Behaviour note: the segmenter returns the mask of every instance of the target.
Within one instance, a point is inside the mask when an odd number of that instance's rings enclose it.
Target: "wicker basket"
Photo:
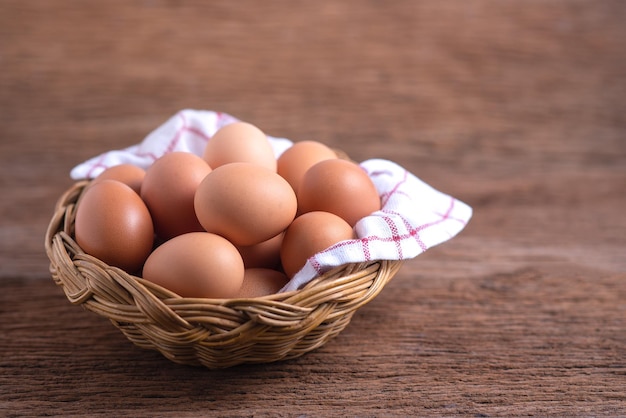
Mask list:
[[[210,368],[223,368],[245,363],[263,363],[298,357],[321,346],[344,329],[357,309],[375,297],[400,268],[401,261],[379,261],[346,265],[336,268],[313,280],[300,290],[251,299],[209,299],[183,298],[163,288],[111,266],[83,252],[73,239],[74,221],[76,204],[88,181],[83,181],[75,184],[60,197],[47,230],[45,246],[50,262],[50,271],[54,280],[63,290],[69,301],[107,318],[137,346],[158,351],[173,362],[190,365],[200,365]]]

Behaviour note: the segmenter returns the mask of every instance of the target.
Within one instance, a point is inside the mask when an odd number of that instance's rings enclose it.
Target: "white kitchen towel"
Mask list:
[[[312,256],[305,265],[281,291],[296,290],[318,275],[334,267],[349,263],[386,259],[391,260],[403,260],[413,258],[430,248],[451,239],[463,229],[472,216],[472,210],[470,206],[430,186],[394,162],[382,159],[370,159],[360,163],[375,185],[381,199],[382,206],[380,210],[360,220],[355,226],[356,239],[340,242]],[[203,110],[186,109],[179,112],[146,136],[142,142],[121,150],[112,150],[90,159],[73,168],[70,175],[74,180],[94,178],[108,167],[128,163],[147,168],[159,157],[169,152],[184,151],[202,155],[205,145],[218,129],[239,119],[225,113]],[[294,143],[290,139],[268,136],[277,157]]]

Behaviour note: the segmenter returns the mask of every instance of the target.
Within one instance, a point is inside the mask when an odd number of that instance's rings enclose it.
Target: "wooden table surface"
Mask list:
[[[626,416],[626,5],[623,1],[562,0],[439,2],[296,1],[254,2],[110,1],[106,2],[1,0],[0,11],[0,415],[217,416],[519,416]],[[315,139],[343,149],[356,160],[378,157],[395,161],[435,187],[473,206],[475,216],[457,237],[409,261],[376,299],[360,309],[340,336],[319,349],[295,360],[214,371],[173,364],[157,353],[135,347],[105,319],[70,304],[50,276],[43,242],[55,201],[71,184],[68,171],[76,164],[101,152],[133,145],[175,113],[186,108],[223,111],[256,124],[270,134],[296,140]]]

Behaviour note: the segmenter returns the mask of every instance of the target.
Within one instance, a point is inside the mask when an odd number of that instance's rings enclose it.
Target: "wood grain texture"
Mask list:
[[[626,416],[626,93],[626,8],[621,1],[559,0],[445,2],[287,2],[113,1],[87,4],[79,1],[31,2],[7,0],[0,2],[0,239],[0,415],[231,416],[549,416]],[[221,110],[255,123],[270,134],[298,140],[316,139],[342,149],[356,160],[378,157],[396,161],[433,186],[470,204],[476,213],[461,235],[409,262],[374,301],[357,311],[349,327],[327,345],[297,360],[213,371],[175,365],[155,353],[134,347],[105,320],[69,304],[50,278],[42,240],[57,197],[71,184],[69,169],[99,152],[131,145],[183,108]]]

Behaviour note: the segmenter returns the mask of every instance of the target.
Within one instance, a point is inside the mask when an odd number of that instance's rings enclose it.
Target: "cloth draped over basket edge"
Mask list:
[[[287,284],[281,291],[296,290],[323,272],[340,265],[377,260],[404,260],[413,258],[430,248],[454,237],[466,226],[472,215],[472,208],[460,200],[437,190],[394,162],[377,158],[359,162],[360,166],[366,171],[376,187],[382,202],[382,209],[359,220],[355,226],[355,239],[340,242],[310,257],[305,265]],[[70,177],[75,180],[94,178],[107,168],[124,163],[134,164],[145,169],[165,153],[176,151],[185,151],[201,156],[206,144],[217,130],[226,125],[240,120],[226,113],[207,110],[184,109],[178,112],[150,133],[139,143],[123,149],[108,151],[80,163],[71,170]],[[292,140],[267,135],[277,158],[293,144]]]

